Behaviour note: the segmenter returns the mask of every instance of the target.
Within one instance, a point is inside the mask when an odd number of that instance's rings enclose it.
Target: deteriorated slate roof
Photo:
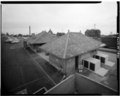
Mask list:
[[[47,33],[46,31],[43,31],[37,34],[38,35],[33,35],[27,39],[28,44],[29,43],[32,43],[35,39]]]
[[[36,35],[36,38],[29,43],[34,44],[46,43],[51,42],[51,41],[56,39],[58,38],[54,35],[50,33],[44,32],[39,33],[41,34]]]
[[[61,58],[65,58],[63,59],[69,58],[74,56],[79,55],[92,50],[99,48],[102,43],[93,39],[90,37],[88,37],[80,33],[70,32],[71,33],[67,33],[67,34],[62,36],[54,41],[49,43],[42,46],[41,49],[42,49]]]
[[[29,43],[33,41],[36,37],[37,36],[32,36],[26,39],[28,40],[25,40]]]

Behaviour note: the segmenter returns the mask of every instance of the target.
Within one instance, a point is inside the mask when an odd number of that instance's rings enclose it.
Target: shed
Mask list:
[[[33,38],[31,38],[28,42],[32,48],[37,50],[38,51],[39,50],[38,47],[43,45],[56,39],[58,38],[53,34],[49,33],[51,32],[42,31],[42,32],[38,34]]]
[[[35,39],[30,42],[30,44],[42,44],[50,42],[53,40],[55,40],[57,38],[53,33],[52,35],[49,31],[48,33],[46,32],[42,32],[42,33],[37,35]]]
[[[96,51],[100,46],[102,43],[98,41],[93,39],[90,37],[88,37],[79,32],[68,32],[67,34],[60,37],[52,42],[49,43],[44,45],[41,47],[40,48],[45,51],[49,53],[50,53],[49,60],[51,63],[58,67],[60,67],[63,72],[64,73],[68,75],[69,75],[75,72],[78,68],[79,64],[83,64],[81,63],[83,59],[91,57],[97,53]]]

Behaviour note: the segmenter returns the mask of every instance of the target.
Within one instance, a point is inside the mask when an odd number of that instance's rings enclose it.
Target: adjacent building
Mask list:
[[[79,66],[83,64],[85,59],[89,58],[92,58],[95,62],[96,61],[99,59],[93,58],[92,57],[96,54],[97,54],[97,49],[100,48],[100,47],[102,43],[98,41],[84,35],[79,32],[80,33],[74,32],[68,32],[67,34],[62,36],[56,40],[55,40],[52,42],[46,44],[39,48],[41,49],[48,53],[49,53],[49,60],[51,63],[52,64],[58,68],[60,68],[62,72],[66,74],[67,76],[71,74],[76,73],[74,72],[80,68]],[[95,69],[95,66],[92,66],[92,69]]]
[[[57,35],[59,37],[65,35],[65,33],[63,32],[57,32],[56,36]]]
[[[89,29],[85,31],[85,35],[89,37],[92,37],[93,39],[101,41],[101,37],[100,39],[101,35],[101,31],[98,29]]]
[[[38,47],[42,46],[43,45],[56,39],[57,39],[56,35],[52,34],[50,30],[50,32],[43,31],[35,36],[30,37],[27,41],[27,45],[28,45],[33,49],[37,50],[38,52]]]

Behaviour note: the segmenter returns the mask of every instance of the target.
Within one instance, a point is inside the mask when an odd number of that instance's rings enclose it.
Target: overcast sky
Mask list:
[[[116,33],[116,22],[117,10],[117,6],[116,2],[112,2],[108,1],[110,2],[105,2],[98,4],[20,4],[3,4],[2,7],[2,32],[8,32],[12,34],[16,34],[20,33],[24,34],[28,34],[29,30],[29,25],[31,25],[31,29],[32,33],[38,33],[44,30],[48,31],[51,28],[54,33],[61,32],[65,32],[65,34],[68,30],[68,29],[73,32],[78,32],[81,30],[82,34],[83,33],[88,29],[90,29],[94,28],[94,24],[96,24],[96,28],[101,30],[101,33],[104,34],[110,34],[110,32],[115,33]]]

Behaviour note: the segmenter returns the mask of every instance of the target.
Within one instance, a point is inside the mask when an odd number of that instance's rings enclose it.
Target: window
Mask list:
[[[95,58],[98,59],[99,59],[99,56],[95,55]]]
[[[84,67],[88,68],[88,62],[86,61],[84,61]]]
[[[90,68],[93,72],[95,69],[95,64],[91,63],[90,64]]]
[[[101,63],[105,63],[105,58],[101,57]]]

